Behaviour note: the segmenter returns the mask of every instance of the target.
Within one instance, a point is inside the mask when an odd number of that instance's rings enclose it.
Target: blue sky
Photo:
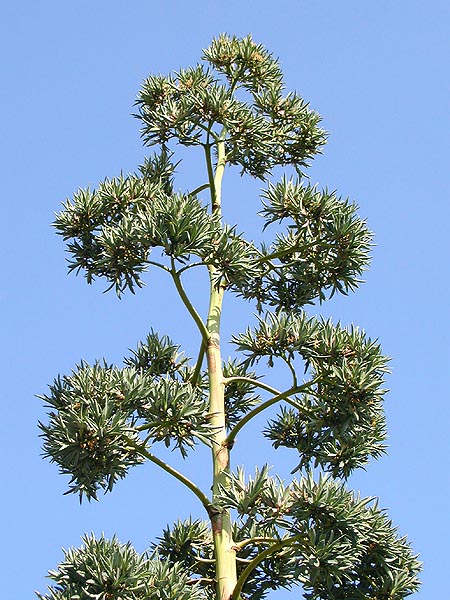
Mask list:
[[[186,326],[172,290],[152,271],[148,276],[146,289],[119,301],[113,293],[103,294],[104,284],[88,287],[81,277],[67,276],[63,244],[49,225],[61,202],[80,186],[95,185],[105,177],[133,171],[149,151],[141,146],[138,122],[130,117],[135,96],[144,76],[194,64],[213,37],[221,32],[252,36],[280,58],[288,88],[297,89],[320,113],[331,138],[311,170],[311,179],[355,200],[376,236],[373,263],[363,286],[349,298],[334,299],[323,307],[323,312],[344,323],[356,323],[379,340],[392,359],[387,407],[390,453],[351,479],[350,485],[366,495],[376,495],[424,561],[423,586],[416,598],[450,597],[448,572],[450,419],[449,400],[449,109],[450,4],[446,1],[281,0],[252,2],[107,0],[68,2],[4,2],[0,25],[2,72],[0,159],[2,175],[2,216],[0,307],[3,322],[1,411],[3,424],[0,438],[3,596],[10,599],[33,597],[33,589],[45,590],[45,573],[61,560],[61,547],[77,546],[84,531],[116,533],[122,541],[130,540],[143,551],[167,523],[183,515],[200,514],[188,495],[150,465],[138,468],[98,503],[79,505],[76,497],[62,496],[67,484],[54,467],[41,459],[36,421],[46,416],[35,394],[42,393],[58,373],[68,373],[80,359],[118,361],[153,327],[186,344],[187,354],[194,354],[193,330]],[[224,188],[227,217],[255,236],[258,184],[230,173]],[[295,464],[295,456],[274,454],[254,427],[235,461],[253,466],[268,461],[284,474]],[[226,333],[243,330],[251,314],[231,300],[226,306]],[[180,175],[180,187],[197,180],[195,160]],[[210,468],[195,460],[193,477],[207,485]],[[279,592],[270,598],[299,597],[298,593]],[[197,294],[202,282],[197,280],[190,289]]]

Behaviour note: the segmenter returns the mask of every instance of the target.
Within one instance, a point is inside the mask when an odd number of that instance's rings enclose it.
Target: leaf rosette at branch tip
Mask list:
[[[216,39],[209,48],[204,51],[204,58],[219,75],[215,77],[210,69],[199,65],[168,76],[151,76],[146,79],[136,101],[139,111],[136,116],[143,122],[142,135],[146,145],[166,144],[173,139],[184,146],[195,145],[211,146],[221,141],[225,142],[227,163],[241,166],[242,171],[259,178],[266,178],[273,166],[292,164],[297,167],[306,166],[308,159],[318,153],[325,142],[325,133],[317,126],[321,119],[296,93],[282,97],[283,84],[281,71],[276,60],[261,46],[254,43],[250,36],[242,40],[223,35]],[[250,101],[240,101],[234,94],[240,87],[250,93]],[[258,78],[263,72],[265,81]],[[226,76],[223,84],[220,76]]]
[[[89,599],[102,600],[207,600],[207,596],[202,588],[192,583],[181,565],[169,563],[156,557],[150,558],[147,553],[140,554],[128,543],[123,545],[114,536],[110,541],[103,536],[97,539],[92,535],[86,535],[83,539],[84,545],[78,549],[71,549],[64,551],[64,561],[59,565],[57,570],[50,571],[49,576],[54,583],[44,595],[35,592],[40,600],[85,600]]]
[[[164,529],[161,537],[159,537],[157,542],[152,544],[151,550],[154,556],[157,556],[164,560],[168,560],[170,564],[181,564],[191,578],[200,577],[214,580],[215,575],[213,562],[213,539],[209,523],[201,520],[193,520],[190,518],[183,521],[179,520],[170,527]]]
[[[93,367],[82,362],[70,376],[59,377],[50,388],[49,395],[40,396],[51,410],[48,425],[39,424],[42,431],[44,456],[59,465],[61,473],[71,475],[69,491],[91,499],[96,499],[99,487],[109,492],[117,480],[123,478],[130,467],[144,461],[132,446],[141,443],[135,427],[136,420],[133,414],[137,406],[145,396],[146,380],[134,369],[120,369],[96,362]]]
[[[175,377],[185,366],[188,361],[184,356],[179,345],[173,343],[171,339],[166,335],[162,336],[152,330],[151,331],[144,342],[139,342],[137,349],[132,351],[132,356],[124,359],[124,365],[139,369],[152,376],[163,375],[168,375]]]
[[[147,258],[149,249],[155,240],[138,227],[139,221],[138,215],[141,211],[146,214],[152,211],[152,205],[157,197],[166,197],[160,184],[134,176],[122,177],[110,180],[106,180],[98,186],[97,190],[80,190],[75,194],[72,202],[67,200],[62,210],[56,217],[54,224],[59,234],[66,240],[72,240],[68,245],[68,250],[72,257],[69,261],[69,270],[78,273],[84,269],[87,282],[91,284],[95,277],[105,277],[119,294],[128,287],[133,292],[135,286],[142,287],[140,276],[147,268]]]
[[[98,362],[91,366],[83,362],[68,376],[58,377],[49,388],[49,394],[40,396],[50,409],[48,424],[39,423],[44,441],[42,454],[60,466],[60,472],[72,476],[68,492],[78,493],[80,498],[97,499],[97,490],[111,491],[115,483],[126,475],[130,467],[142,463],[146,457],[139,452],[150,441],[164,443],[179,450],[184,458],[197,439],[210,446],[213,429],[210,424],[207,399],[202,384],[194,388],[189,382],[191,372],[175,344],[166,336],[160,337],[151,331],[145,344],[140,344],[132,358],[125,359],[126,367],[122,369]],[[145,434],[145,439],[140,438],[140,434]]]
[[[142,427],[153,442],[163,441],[168,448],[172,443],[179,450],[184,459],[187,455],[187,451],[195,445],[195,439],[200,440],[207,445],[211,445],[211,441],[213,430],[210,419],[208,399],[201,390],[193,388],[190,383],[180,382],[167,377],[152,382],[148,387],[146,401],[138,408],[138,415],[144,422]]]
[[[355,289],[361,282],[360,277],[369,264],[372,235],[364,221],[356,215],[357,206],[338,197],[335,192],[319,191],[315,186],[304,186],[297,182],[284,178],[280,183],[272,184],[263,192],[264,208],[261,213],[266,219],[266,227],[276,221],[291,220],[287,233],[279,234],[271,245],[262,247],[260,262],[265,271],[262,277],[241,292],[244,297],[257,299],[260,304],[268,304],[282,310],[297,310],[318,298],[321,302],[338,292],[345,294]]]
[[[246,289],[262,276],[264,270],[259,263],[259,258],[260,254],[254,244],[245,240],[242,235],[237,235],[234,228],[226,225],[218,231],[215,237],[212,241],[213,250],[209,256],[205,257],[205,262],[214,267],[214,280],[217,286],[221,286],[228,287],[232,290],[240,294],[242,289]]]
[[[135,176],[128,176],[105,181],[99,185],[97,190],[81,190],[76,193],[72,202],[67,201],[62,212],[57,215],[54,225],[65,240],[72,239],[67,248],[73,257],[69,262],[69,270],[78,272],[83,269],[89,284],[97,277],[105,277],[119,295],[127,288],[134,292],[135,286],[142,287],[141,274],[147,270],[149,254],[152,248],[161,247],[164,254],[184,264],[192,254],[202,257],[213,253],[213,241],[222,230],[217,218],[209,214],[196,198],[190,195],[176,194],[167,195],[160,184]]]
[[[184,521],[178,521],[164,530],[162,535],[152,547],[154,555],[166,560],[171,564],[180,564],[189,573],[191,578],[207,588],[213,583],[215,578],[214,553],[213,540],[209,524],[205,521],[188,519]],[[296,584],[292,571],[292,561],[286,556],[282,556],[282,560],[277,560],[280,556],[279,552],[277,557],[269,556],[258,565],[247,579],[243,587],[241,597],[258,600],[265,598],[270,591],[283,587],[288,588]],[[267,526],[264,531],[258,529],[257,525],[248,523],[244,524],[236,522],[233,528],[233,539],[236,545],[237,553],[237,573],[239,577],[251,560],[255,558],[260,549],[274,542],[273,536],[278,536],[276,531],[272,531],[272,538],[267,536]],[[251,543],[245,543],[250,540],[255,540]]]
[[[320,465],[338,477],[347,477],[353,469],[364,466],[370,458],[377,457],[385,451],[386,427],[382,401],[386,391],[383,387],[388,360],[382,353],[379,345],[365,336],[364,332],[352,327],[345,329],[331,322],[308,317],[303,313],[267,313],[264,319],[260,317],[258,327],[232,339],[239,349],[247,355],[245,364],[250,365],[267,356],[270,366],[277,357],[290,364],[297,355],[304,360],[306,373],[310,374],[311,385],[305,393],[293,396],[297,408],[282,409],[277,418],[269,422],[264,434],[272,441],[275,448],[282,446],[297,449],[301,458],[297,469]]]
[[[284,87],[282,74],[278,61],[260,44],[256,44],[249,35],[242,39],[221,34],[204,52],[204,58],[221,74],[225,76],[231,89],[245,88],[252,96],[251,113],[243,111],[239,120],[229,128],[230,136],[227,142],[227,155],[231,164],[239,164],[243,171],[263,179],[270,171],[273,166],[293,164],[297,167],[306,166],[309,158],[318,153],[326,140],[324,131],[319,128],[320,117],[296,94],[281,95]]]
[[[203,58],[207,61],[220,73],[226,77],[230,86],[234,87],[238,81],[250,91],[257,91],[276,88],[281,89],[283,85],[283,75],[278,62],[268,50],[261,44],[256,44],[250,35],[244,38],[222,34],[213,40],[210,46],[204,50]]]

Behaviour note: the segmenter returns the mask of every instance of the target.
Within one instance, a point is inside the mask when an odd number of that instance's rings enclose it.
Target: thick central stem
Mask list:
[[[217,284],[214,267],[210,266],[210,303],[207,324],[208,337],[206,351],[208,368],[210,403],[211,424],[214,428],[214,437],[212,451],[213,473],[213,484],[212,489],[213,495],[212,508],[210,512],[216,565],[216,600],[230,600],[237,582],[236,563],[236,555],[232,535],[232,524],[229,511],[220,511],[217,507],[217,495],[221,486],[228,486],[227,474],[230,468],[225,421],[224,384],[220,343],[220,325],[224,288]],[[217,146],[217,153],[218,157],[215,174],[212,170],[210,148],[206,149],[211,196],[212,212],[221,215],[221,186],[225,165],[225,153],[224,142],[220,141]]]
[[[228,486],[228,480],[226,475],[229,471],[229,453],[225,423],[224,386],[220,345],[220,321],[223,293],[223,288],[217,288],[215,283],[211,280],[211,298],[209,314],[207,325],[209,336],[207,347],[207,356],[209,380],[211,422],[214,428],[214,441],[212,449],[213,471],[213,507],[216,507],[216,499],[220,486]],[[229,511],[212,510],[211,518],[216,564],[217,600],[230,600],[237,581],[236,568],[236,557],[232,535],[232,525]]]

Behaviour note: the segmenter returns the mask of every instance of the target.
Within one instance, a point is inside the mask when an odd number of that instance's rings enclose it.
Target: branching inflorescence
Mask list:
[[[195,362],[188,360],[176,343],[152,330],[119,368],[102,362],[79,364],[70,375],[59,376],[42,397],[49,408],[48,422],[40,424],[45,455],[70,477],[69,491],[94,500],[101,489],[108,491],[134,466],[149,460],[188,488],[204,508],[206,520],[178,520],[143,556],[114,539],[85,537],[81,549],[66,551],[64,561],[50,574],[53,584],[41,600],[95,599],[100,600],[237,600],[266,598],[272,589],[299,587],[304,597],[313,600],[400,600],[418,589],[419,561],[373,498],[361,498],[344,488],[348,475],[385,451],[384,382],[388,361],[378,344],[359,329],[308,315],[304,306],[355,290],[368,266],[372,235],[351,201],[305,182],[304,171],[326,141],[319,117],[297,93],[286,93],[279,63],[266,49],[251,39],[220,35],[204,52],[202,64],[165,76],[150,76],[143,84],[135,103],[145,145],[158,147],[135,174],[105,180],[95,189],[79,189],[56,217],[55,228],[68,244],[71,271],[84,273],[89,283],[101,277],[119,296],[142,286],[145,271],[158,268],[166,272],[198,333],[199,352]],[[232,473],[229,456],[239,450],[239,434],[255,416],[278,404],[278,415],[268,421],[264,434],[274,446],[295,449],[294,470],[299,476],[287,485],[270,475],[266,465],[248,479],[242,469]],[[238,233],[238,224],[223,223],[221,187],[226,168],[234,166],[263,182],[261,217],[265,236],[277,222],[275,237],[258,245]],[[229,291],[255,304],[257,323],[231,340],[240,356],[222,360],[220,338],[223,297]],[[205,491],[157,455],[160,442],[188,457],[198,443],[211,447],[213,470],[212,490]],[[186,192],[174,190],[176,145],[201,147],[205,161],[196,189]],[[193,269],[206,268],[210,281],[207,318],[198,312],[183,283]],[[278,361],[288,366],[289,379],[283,390],[274,389],[258,371],[261,358],[271,367]],[[271,175],[275,166],[291,172],[275,183]]]

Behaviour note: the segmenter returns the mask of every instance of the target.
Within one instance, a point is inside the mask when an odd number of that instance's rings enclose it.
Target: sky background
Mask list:
[[[87,286],[82,277],[68,276],[63,243],[50,227],[54,212],[79,186],[96,185],[104,178],[134,171],[150,151],[141,145],[138,122],[130,116],[137,91],[145,76],[195,64],[212,38],[222,32],[252,36],[280,58],[288,89],[296,89],[323,117],[323,126],[330,132],[329,143],[310,171],[310,179],[353,199],[375,233],[374,259],[364,285],[349,298],[333,298],[321,311],[346,324],[356,323],[380,341],[392,359],[387,406],[390,453],[350,479],[349,485],[367,495],[376,495],[424,561],[423,586],[415,599],[449,598],[448,547],[450,537],[449,430],[449,110],[450,3],[446,0],[366,0],[191,1],[97,0],[69,2],[19,1],[2,3],[0,25],[1,87],[0,103],[1,125],[0,146],[2,223],[0,300],[2,389],[1,394],[0,478],[2,596],[11,600],[33,598],[33,589],[45,591],[45,574],[62,559],[61,547],[78,546],[83,532],[117,534],[121,541],[131,540],[140,552],[176,517],[202,516],[194,500],[151,464],[137,468],[97,503],[79,505],[76,496],[62,496],[68,482],[54,466],[41,459],[37,423],[46,414],[35,394],[42,394],[58,373],[68,373],[81,359],[119,362],[153,326],[185,345],[188,356],[197,353],[195,335],[168,282],[152,271],[146,276],[147,287],[118,301],[113,292],[102,294],[105,284]],[[230,171],[223,186],[226,217],[251,237],[258,237],[259,184]],[[234,464],[274,464],[273,472],[287,475],[297,462],[295,453],[274,453],[256,429],[263,422],[242,432]],[[225,306],[225,337],[242,330],[252,318],[250,308],[229,300]],[[204,183],[203,165],[195,159],[180,168],[179,187]],[[188,470],[196,481],[209,486],[209,455],[202,453]],[[202,311],[202,279],[187,284]],[[301,596],[296,590],[271,594],[270,598],[285,599]]]

